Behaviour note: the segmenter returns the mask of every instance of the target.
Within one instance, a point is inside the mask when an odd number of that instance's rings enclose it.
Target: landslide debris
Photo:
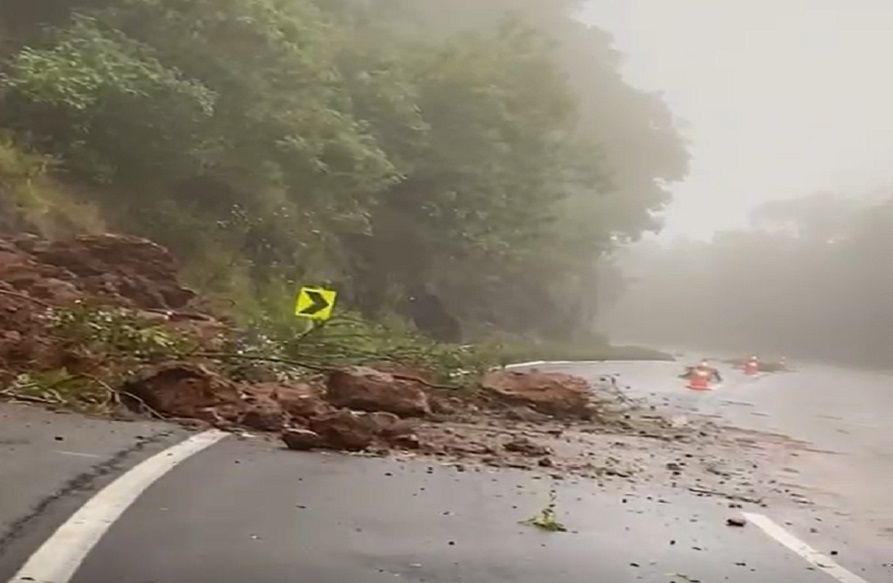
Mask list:
[[[366,439],[346,439],[347,427],[357,426],[377,439],[417,447],[418,441],[402,419],[448,417],[509,404],[524,418],[550,413],[577,415],[585,404],[585,381],[569,377],[555,378],[545,375],[492,375],[483,392],[435,390],[431,372],[398,360],[370,358],[369,366],[302,366],[298,363],[273,364],[277,358],[249,360],[241,351],[225,352],[244,334],[222,320],[195,308],[196,294],[179,280],[175,258],[164,248],[146,239],[116,234],[86,235],[63,241],[50,241],[30,234],[0,239],[0,385],[6,397],[58,405],[90,405],[93,412],[105,412],[118,406],[164,418],[202,420],[216,425],[274,431],[300,426],[330,437],[331,447],[355,446]],[[369,413],[357,422],[343,412]],[[522,413],[524,403],[532,405],[528,414]],[[324,430],[326,422],[337,429]]]
[[[652,454],[655,442],[677,447],[708,429],[691,423],[681,428],[652,413],[634,410],[629,403],[574,376],[550,372],[494,370],[479,380],[463,372],[453,387],[438,384],[436,374],[406,357],[412,352],[385,355],[378,353],[327,364],[343,347],[328,341],[324,355],[300,353],[305,345],[295,341],[297,358],[242,350],[245,333],[196,306],[202,300],[178,279],[175,260],[163,246],[135,237],[108,234],[79,237],[68,241],[47,241],[30,235],[0,240],[0,397],[107,415],[140,415],[240,431],[249,430],[278,436],[287,449],[323,449],[378,453],[394,450],[444,461],[535,469],[557,476],[628,477],[649,467],[648,456],[619,455],[620,448]],[[720,492],[725,484],[703,483]]]
[[[28,235],[11,240],[0,240],[0,280],[13,290],[26,293],[29,297],[56,305],[89,298],[115,305],[137,308],[166,310],[184,308],[195,296],[194,292],[179,283],[175,259],[166,249],[148,240],[126,235],[103,234],[82,236],[66,241],[48,241]]]

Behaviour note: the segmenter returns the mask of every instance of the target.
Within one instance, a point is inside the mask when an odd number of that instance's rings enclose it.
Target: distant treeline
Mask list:
[[[627,276],[635,280],[612,315],[612,329],[625,331],[626,337],[669,345],[729,350],[778,356],[782,355],[893,368],[893,198],[882,196],[851,198],[825,194],[767,204],[754,214],[755,230],[720,233],[713,242],[679,242],[671,246],[641,245],[627,256]]]

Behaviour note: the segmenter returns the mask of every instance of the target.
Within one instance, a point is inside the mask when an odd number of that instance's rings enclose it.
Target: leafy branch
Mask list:
[[[548,505],[542,509],[535,515],[529,519],[522,522],[523,525],[533,526],[546,531],[553,532],[567,532],[566,526],[558,520],[556,512],[557,498],[557,492],[553,489],[550,493],[550,499]]]

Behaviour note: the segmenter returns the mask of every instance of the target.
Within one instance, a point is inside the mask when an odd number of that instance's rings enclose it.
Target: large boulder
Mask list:
[[[366,367],[354,367],[331,373],[329,377],[327,397],[330,402],[340,407],[369,412],[382,411],[392,413],[402,417],[414,417],[430,415],[431,410],[427,395],[418,382],[396,378],[390,374]]]
[[[240,394],[234,383],[200,365],[181,362],[169,362],[147,368],[125,384],[122,390],[135,398],[140,404],[144,404],[161,414],[176,417],[206,417],[209,409],[225,405],[234,406],[242,405]]]
[[[350,411],[342,409],[316,418],[310,421],[309,429],[320,436],[322,447],[352,451],[362,450],[373,444],[376,436],[373,425],[364,417]]]
[[[499,400],[512,405],[522,405],[545,414],[563,417],[585,417],[589,415],[590,388],[588,382],[583,378],[561,373],[548,373],[537,371],[497,371],[489,374],[481,381],[484,391]]]

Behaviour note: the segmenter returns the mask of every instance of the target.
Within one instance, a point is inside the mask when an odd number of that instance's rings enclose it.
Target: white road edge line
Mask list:
[[[844,568],[830,558],[817,551],[793,535],[764,515],[753,513],[742,512],[744,518],[762,530],[769,536],[795,553],[812,565],[842,583],[870,583]]]
[[[541,361],[533,361],[521,363],[510,364],[505,366],[506,369],[518,368],[522,368],[531,366],[535,366],[545,364],[547,364],[546,361],[539,360]]]
[[[218,442],[229,434],[216,430],[209,430],[191,437],[143,461],[119,477],[96,494],[59,527],[28,560],[9,582],[20,583],[24,581],[39,583],[66,583],[71,579],[86,557],[105,533],[124,512],[149,486],[188,458]]]

